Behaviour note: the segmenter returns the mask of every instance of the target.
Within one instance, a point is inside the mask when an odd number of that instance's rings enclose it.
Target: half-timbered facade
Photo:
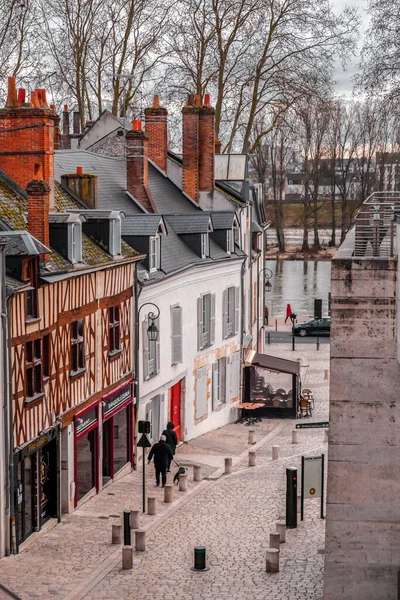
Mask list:
[[[13,416],[13,428],[9,433],[11,454],[11,528],[12,550],[16,549],[29,537],[93,494],[119,473],[125,472],[133,463],[134,411],[133,371],[134,365],[134,284],[136,264],[142,257],[121,239],[122,212],[88,210],[88,205],[53,179],[54,141],[57,147],[57,117],[53,108],[48,108],[43,89],[32,92],[30,104],[23,102],[21,92],[16,93],[15,82],[11,77],[6,108],[0,110],[0,241],[6,242],[6,268],[11,285],[8,297],[8,318],[11,328],[12,397],[7,400]]]

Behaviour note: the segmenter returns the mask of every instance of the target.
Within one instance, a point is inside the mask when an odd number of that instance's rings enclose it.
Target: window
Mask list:
[[[225,339],[238,333],[239,329],[239,287],[231,287],[223,291],[223,338]]]
[[[43,337],[43,376],[44,378],[48,378],[50,375],[50,334],[48,334]]]
[[[149,271],[154,272],[160,268],[160,238],[158,235],[154,237],[150,237],[149,242]]]
[[[197,307],[198,313],[198,350],[201,350],[213,344],[215,340],[215,294],[205,294],[199,298]]]
[[[26,398],[31,399],[42,393],[43,389],[42,384],[42,341],[40,338],[26,343],[25,348],[26,374]]]
[[[158,394],[151,399],[146,406],[146,420],[150,421],[150,437],[149,435],[151,441],[159,441],[160,436],[165,426],[166,419],[165,418],[165,414],[164,394]]]
[[[182,308],[179,306],[172,306],[171,309],[171,364],[177,364],[182,362]]]
[[[212,393],[213,411],[222,403],[226,402],[226,358],[222,356],[222,358],[213,363],[212,372]]]
[[[84,357],[84,319],[79,319],[71,324],[71,372],[77,372],[83,369],[85,364]]]
[[[110,354],[118,352],[121,348],[120,339],[120,310],[118,305],[113,307],[109,308],[109,352]]]
[[[32,289],[26,291],[26,318],[29,319],[35,318],[38,316],[37,309],[37,276],[38,264],[36,259],[28,260],[24,263],[23,268],[23,279],[29,283]]]
[[[109,252],[112,256],[121,255],[121,219],[120,218],[116,219],[110,219],[110,228],[109,233],[110,237],[109,242]]]
[[[80,221],[68,224],[68,260],[72,263],[82,262],[82,226]]]
[[[207,258],[209,255],[209,237],[208,233],[204,234],[201,234],[201,258]]]
[[[196,397],[195,418],[197,419],[207,414],[207,367],[205,366],[196,370]]]
[[[226,249],[227,247],[227,253],[230,254],[235,251],[234,250],[233,236],[233,232],[232,230],[229,230],[226,232],[227,236],[227,244]]]
[[[149,341],[147,332],[149,324],[147,317],[143,322],[142,327],[143,360],[143,376],[144,380],[148,379],[158,374],[160,370],[160,334],[156,341]],[[154,323],[160,332],[159,319],[155,319]]]
[[[239,228],[235,228],[234,231],[234,242],[240,249],[241,247],[241,241],[240,230]]]

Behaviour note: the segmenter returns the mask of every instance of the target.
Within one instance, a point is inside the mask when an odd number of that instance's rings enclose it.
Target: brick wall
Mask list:
[[[156,211],[153,199],[148,184],[148,153],[149,137],[141,128],[141,121],[135,120],[132,123],[132,130],[126,133],[127,183],[127,189],[146,210],[152,213]]]
[[[148,153],[150,159],[161,169],[166,173],[167,167],[167,151],[168,147],[167,134],[167,119],[168,113],[167,109],[159,106],[159,96],[154,96],[153,106],[145,109],[145,130],[149,138]]]
[[[199,184],[199,120],[200,98],[198,95],[193,95],[189,94],[187,98],[187,102],[185,106],[182,110],[182,147],[183,157],[182,180],[182,190],[191,197],[194,201],[198,202]]]
[[[215,109],[211,106],[209,93],[204,95],[204,103],[199,112],[199,191],[211,192],[214,188],[215,152]]]

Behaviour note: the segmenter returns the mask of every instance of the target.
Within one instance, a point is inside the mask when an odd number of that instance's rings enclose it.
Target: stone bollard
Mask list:
[[[164,502],[167,503],[172,503],[173,501],[173,485],[169,484],[166,484],[164,488]]]
[[[112,544],[121,544],[122,534],[122,525],[112,525]]]
[[[248,434],[248,444],[254,444],[255,442],[255,430],[253,429],[249,429]]]
[[[198,482],[202,481],[201,466],[202,465],[193,465],[193,480],[194,482]]]
[[[329,370],[325,369],[327,370],[324,370],[324,379],[327,380],[329,379]]]
[[[126,570],[134,568],[133,567],[133,548],[130,546],[124,546],[122,549],[122,569]]]
[[[279,459],[279,446],[275,445],[273,446],[272,447],[272,459],[275,460]]]
[[[280,546],[280,535],[277,531],[277,533],[270,532],[270,539],[269,546],[270,548],[274,548],[279,550]]]
[[[284,521],[279,521],[277,522],[276,523],[276,527],[277,533],[281,534],[280,535],[280,543],[285,543],[286,541],[286,522]]]
[[[156,498],[154,497],[148,497],[148,515],[156,515]]]
[[[299,443],[298,432],[299,431],[295,430],[293,431],[292,432],[292,444],[297,444]]]
[[[182,492],[187,492],[188,489],[187,474],[182,474],[181,476],[180,474],[179,485],[179,491]]]
[[[279,572],[279,556],[280,552],[279,549],[273,548],[271,548],[266,551],[266,572],[272,573],[276,573]]]
[[[137,552],[141,552],[146,550],[146,531],[144,530],[136,530],[135,533],[135,549]]]
[[[232,472],[232,458],[225,458],[225,474],[231,474]]]
[[[325,429],[324,432],[324,440],[325,442],[329,442],[329,429]]]
[[[256,452],[254,451],[249,451],[249,455],[248,464],[249,467],[253,467],[256,466]]]
[[[140,511],[138,510],[131,510],[130,513],[130,525],[131,529],[139,529],[140,527]]]

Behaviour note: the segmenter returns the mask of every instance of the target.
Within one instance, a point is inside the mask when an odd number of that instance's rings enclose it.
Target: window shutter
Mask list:
[[[142,326],[142,337],[143,359],[143,379],[146,380],[149,378],[148,367],[148,346],[147,323],[147,319],[143,321]]]
[[[216,300],[215,294],[211,294],[211,308],[210,329],[210,345],[214,344],[215,338],[215,298]]]
[[[182,362],[182,309],[179,305],[171,308],[171,363],[176,364]]]
[[[222,321],[223,329],[223,339],[227,339],[227,330],[228,310],[228,291],[227,289],[223,291],[223,311],[222,309],[223,317],[223,323]]]
[[[198,340],[198,350],[202,350],[203,346],[202,339],[203,328],[202,313],[202,304],[203,300],[201,296],[197,300],[197,318]]]
[[[203,367],[196,370],[196,408],[195,415],[196,419],[197,419],[205,415],[207,411],[207,367]]]
[[[212,368],[212,406],[213,410],[215,410],[219,402],[219,388],[219,378],[218,365],[218,361],[217,361],[213,363]]]
[[[240,289],[239,287],[235,287],[235,334],[238,334],[239,330],[239,326],[240,308],[240,301],[239,297]]]
[[[158,434],[157,439],[159,439],[162,433],[163,429],[162,424],[163,424],[167,421],[166,420],[164,415],[165,413],[164,394],[160,394],[159,397],[159,409],[158,430]]]
[[[156,346],[155,351],[156,349],[155,356],[155,363],[156,361],[155,370],[155,371],[157,375],[160,371],[160,331],[159,320],[158,318],[155,322],[159,332],[158,335],[156,342],[155,341]]]
[[[219,362],[220,374],[220,401],[225,402],[226,400],[225,395],[226,397],[226,357],[222,357]]]
[[[239,385],[240,369],[239,352],[235,352],[231,357],[231,399],[239,396]]]
[[[225,357],[226,364],[225,373],[225,402],[230,402],[231,398],[231,358],[232,357],[229,356]]]

